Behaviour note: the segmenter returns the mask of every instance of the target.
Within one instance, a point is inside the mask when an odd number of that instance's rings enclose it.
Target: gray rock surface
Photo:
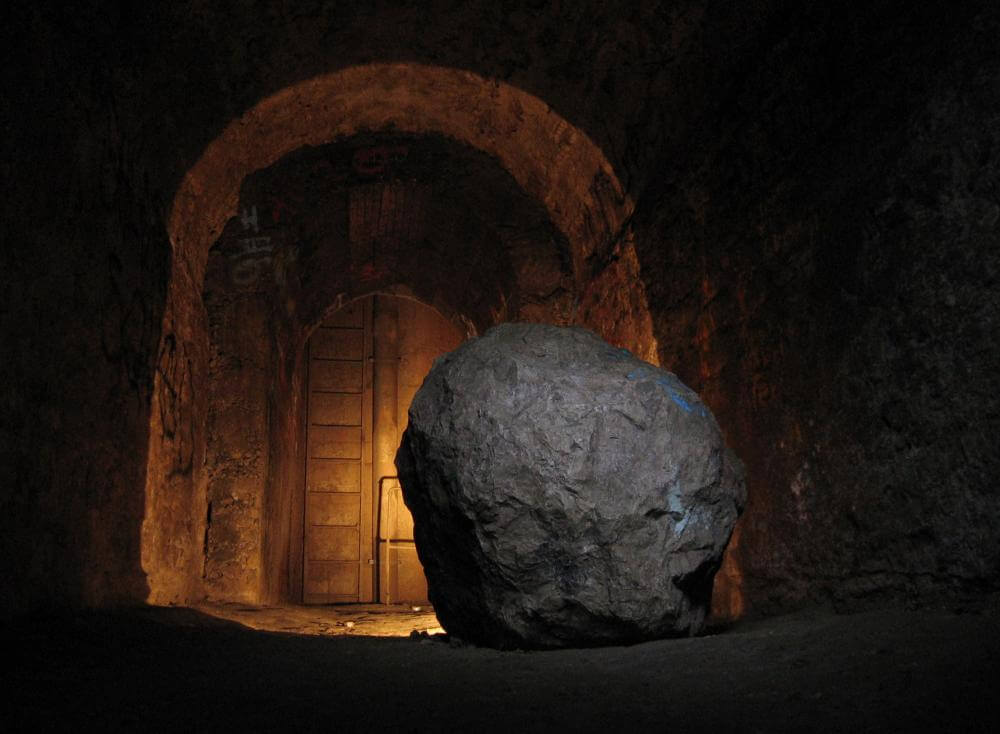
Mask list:
[[[708,608],[713,577],[746,496],[742,464],[724,444],[717,423],[696,394],[672,375],[607,344],[589,330],[530,324],[502,324],[438,360],[411,404],[408,427],[396,458],[405,500],[414,517],[416,545],[428,579],[430,598],[445,629],[454,636],[494,647],[556,647],[625,643],[661,637],[694,634],[701,628]]]

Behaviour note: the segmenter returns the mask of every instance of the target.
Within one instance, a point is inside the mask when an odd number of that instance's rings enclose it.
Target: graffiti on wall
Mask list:
[[[256,205],[242,208],[239,214],[239,222],[242,229],[242,235],[230,253],[232,262],[230,272],[232,280],[237,286],[248,286],[258,281],[260,277],[270,269],[273,260],[274,248],[270,235],[261,235],[259,211]]]
[[[241,287],[248,287],[257,283],[273,270],[277,246],[280,242],[280,231],[274,231],[277,226],[287,223],[295,210],[279,197],[271,197],[265,204],[252,204],[241,208],[236,219],[239,234],[229,249],[228,255],[230,260],[230,276],[233,283]],[[268,216],[270,220],[267,231],[261,232]]]

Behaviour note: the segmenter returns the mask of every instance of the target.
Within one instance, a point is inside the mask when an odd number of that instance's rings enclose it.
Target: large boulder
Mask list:
[[[610,346],[587,329],[528,324],[503,324],[436,361],[411,405],[408,426],[396,458],[405,501],[414,516],[415,541],[427,576],[430,599],[444,628],[453,636],[493,647],[556,647],[623,643],[695,633],[701,628],[709,603],[713,578],[746,496],[742,464],[724,444],[717,422],[695,393],[671,374]]]

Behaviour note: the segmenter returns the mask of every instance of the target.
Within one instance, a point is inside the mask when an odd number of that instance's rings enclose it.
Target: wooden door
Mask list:
[[[304,603],[365,602],[378,600],[384,603],[427,603],[427,585],[414,543],[412,518],[403,501],[393,459],[406,426],[409,404],[437,356],[458,346],[463,335],[434,309],[409,299],[378,294],[355,302],[328,319],[311,337],[308,349],[309,362],[305,531]]]
[[[379,465],[379,443],[391,446],[393,460],[407,422],[410,403],[437,357],[456,348],[463,340],[463,334],[436,310],[412,299],[396,298],[390,304],[380,296],[376,308],[376,350],[384,354],[385,360],[375,359],[380,378],[376,380],[376,385],[384,385],[383,392],[392,394],[391,405],[384,404],[378,411],[375,466]],[[380,490],[381,504],[378,509],[378,537],[379,599],[383,602],[427,603],[427,584],[413,538],[413,519],[404,503],[399,482],[393,477],[383,479]],[[392,334],[391,347],[381,348],[377,343],[384,334]],[[387,474],[395,475],[394,463],[382,464]]]
[[[371,310],[369,301],[358,301],[339,311],[321,325],[311,338],[308,347],[308,391],[306,448],[307,452],[303,599],[305,603],[356,602],[373,601],[372,492]]]

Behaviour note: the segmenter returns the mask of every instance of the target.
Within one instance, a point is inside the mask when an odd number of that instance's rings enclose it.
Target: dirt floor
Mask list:
[[[196,607],[197,611],[215,617],[232,621],[257,630],[304,635],[378,637],[409,637],[412,633],[431,635],[444,633],[431,607],[402,605],[360,604],[313,606],[257,606],[238,604],[216,604],[206,603]]]
[[[259,731],[560,731],[767,732],[1000,731],[1000,618],[995,613],[881,612],[841,615],[819,611],[745,622],[707,636],[620,647],[549,652],[504,652],[461,645],[434,631],[436,621],[427,609],[343,608],[262,608],[228,605],[194,609],[152,608],[20,620],[2,627],[5,661],[0,699],[0,730]]]

